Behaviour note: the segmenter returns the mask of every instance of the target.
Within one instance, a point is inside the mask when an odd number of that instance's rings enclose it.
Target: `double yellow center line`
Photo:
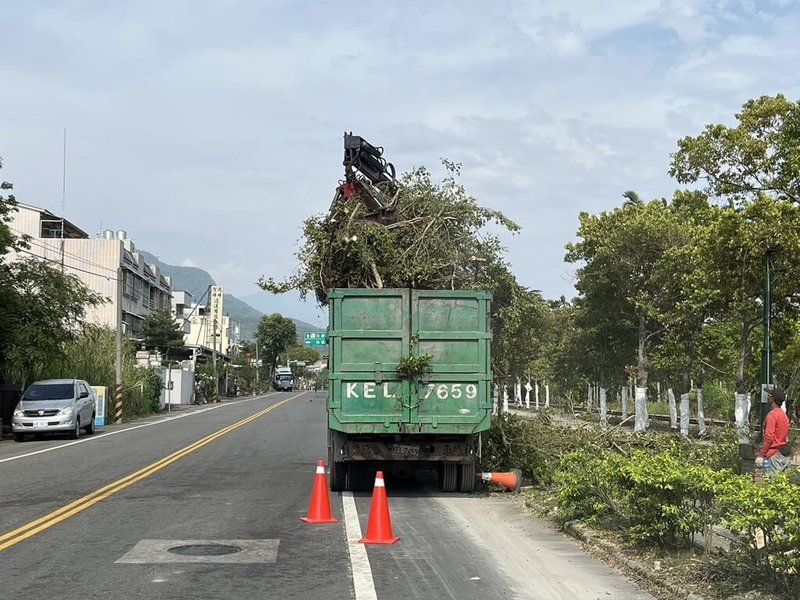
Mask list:
[[[178,460],[231,432],[280,407],[298,396],[294,396],[277,403],[248,417],[199,440],[139,470],[113,482],[42,517],[0,536],[0,551],[4,550],[33,536],[85,510],[135,483],[152,475]]]

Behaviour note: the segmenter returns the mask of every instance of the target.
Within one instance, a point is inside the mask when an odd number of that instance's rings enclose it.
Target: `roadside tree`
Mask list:
[[[51,267],[42,260],[32,258],[12,262],[7,271],[11,278],[6,299],[5,316],[13,325],[8,332],[5,369],[5,374],[10,380],[24,385],[40,377],[51,363],[60,359],[66,343],[74,340],[79,331],[86,307],[100,304],[101,298],[89,290],[75,277]]]
[[[183,346],[184,340],[184,334],[180,326],[169,311],[163,310],[154,312],[147,316],[144,321],[142,327],[142,332],[143,342],[148,349],[152,349],[159,348],[167,357],[177,349]]]
[[[636,338],[636,375],[638,388],[646,390],[650,366],[648,348],[654,338],[663,332],[663,325],[659,319],[669,299],[664,295],[663,282],[659,274],[659,262],[674,243],[679,230],[676,222],[665,203],[659,200],[643,203],[635,195],[622,206],[598,215],[580,214],[579,242],[568,244],[566,260],[573,263],[582,262],[583,266],[578,269],[576,285],[585,317],[594,324],[608,349],[625,347],[615,345],[616,340],[626,338],[634,331]]]
[[[700,135],[686,137],[678,141],[678,150],[673,155],[669,174],[682,184],[704,181],[708,195],[725,199],[732,205],[739,205],[760,195],[800,203],[800,102],[792,102],[781,94],[748,100],[736,116],[737,124],[734,128],[719,124],[709,124]]]
[[[316,362],[320,359],[320,355],[318,351],[310,347],[304,345],[296,344],[287,348],[287,358],[291,361],[302,361],[308,364],[312,364]]]
[[[259,346],[260,356],[269,369],[270,377],[280,355],[287,351],[296,341],[296,325],[292,320],[277,313],[262,317],[259,323],[256,334],[256,342]]]

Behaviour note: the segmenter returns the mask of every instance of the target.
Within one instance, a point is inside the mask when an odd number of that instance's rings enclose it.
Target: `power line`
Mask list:
[[[77,260],[98,268],[110,271],[111,272],[116,273],[116,269],[110,268],[94,262],[86,258],[70,252],[60,252],[76,260]],[[24,241],[32,244],[40,248],[54,251],[56,250],[51,248],[48,245],[44,244],[42,240],[47,239],[56,239],[54,238],[37,238],[27,237]],[[9,227],[10,230],[22,236],[26,236],[25,233],[12,227]]]
[[[117,278],[93,271],[74,266],[66,265],[59,260],[51,259],[29,251],[20,249],[20,251],[45,261],[60,265],[62,268],[69,268],[77,271],[107,279],[109,281],[116,281]],[[107,271],[116,275],[117,270],[93,262],[85,258],[67,252],[67,256],[90,266]],[[132,284],[124,295],[141,300],[150,300],[149,294],[138,290]],[[55,250],[44,244],[38,243],[36,239],[26,240],[41,249],[50,250]],[[139,279],[147,282],[146,278],[140,277]]]
[[[116,269],[110,268],[92,261],[89,259],[67,252],[59,253],[65,255],[71,259],[99,269],[108,271],[112,273],[116,273]],[[44,250],[55,250],[51,247],[33,240],[28,240],[28,242],[35,246]]]
[[[77,271],[106,279],[110,281],[117,281],[117,277],[112,277],[99,273],[69,265],[64,265],[64,267]],[[35,253],[25,249],[19,249],[19,252],[25,253],[43,261],[60,265],[60,261],[43,257]]]

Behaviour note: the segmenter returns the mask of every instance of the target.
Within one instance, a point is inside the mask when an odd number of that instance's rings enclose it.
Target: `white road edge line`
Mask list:
[[[274,393],[241,400],[217,404],[213,406],[183,414],[168,417],[147,423],[96,435],[82,439],[24,454],[0,459],[0,463],[21,459],[83,443],[98,440],[110,436],[142,428],[161,424],[187,417],[200,414],[223,407],[270,397],[277,394]]]
[[[343,512],[347,543],[352,572],[355,596],[355,600],[377,600],[372,573],[365,545],[358,542],[362,535],[354,498],[351,492],[342,492],[342,498]]]

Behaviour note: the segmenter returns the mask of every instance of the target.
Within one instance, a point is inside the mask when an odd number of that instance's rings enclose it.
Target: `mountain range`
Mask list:
[[[294,318],[288,314],[292,307],[292,300],[300,301],[298,296],[284,298],[281,302],[269,303],[270,294],[264,292],[244,297],[259,304],[263,311],[255,308],[249,303],[229,293],[223,293],[223,311],[233,320],[239,323],[241,339],[246,340],[253,340],[259,322],[264,315],[277,312],[292,319],[296,325],[299,343],[303,343],[304,333],[325,331],[325,328]],[[163,274],[171,278],[173,290],[183,290],[191,294],[196,302],[207,301],[206,295],[210,286],[217,285],[210,274],[201,268],[172,265],[164,262],[155,256],[145,251],[137,249],[147,263],[156,265]],[[295,308],[303,308],[295,304]]]

